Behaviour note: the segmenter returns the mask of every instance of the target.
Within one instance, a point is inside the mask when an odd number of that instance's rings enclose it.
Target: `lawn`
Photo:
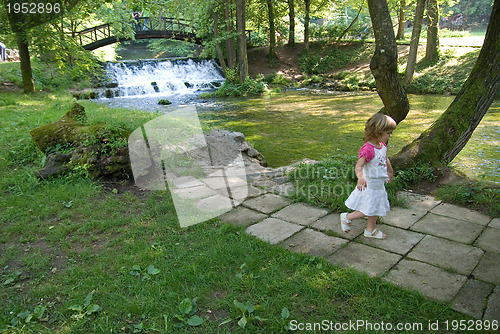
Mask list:
[[[125,182],[102,182],[89,180],[76,171],[68,175],[42,181],[35,178],[32,173],[41,167],[44,155],[36,150],[29,136],[29,129],[61,118],[74,101],[69,95],[45,93],[28,96],[0,93],[0,170],[0,298],[0,331],[8,333],[155,333],[175,332],[196,333],[280,333],[292,322],[311,323],[326,320],[335,323],[364,320],[374,323],[420,323],[426,328],[428,321],[466,319],[442,303],[430,301],[416,293],[403,290],[377,278],[371,278],[353,270],[335,267],[320,258],[290,252],[279,246],[272,246],[246,234],[242,228],[224,224],[215,219],[184,229],[180,228],[168,192],[143,192]],[[84,104],[91,122],[105,121],[133,128],[155,116],[137,111],[116,110],[88,102]]]

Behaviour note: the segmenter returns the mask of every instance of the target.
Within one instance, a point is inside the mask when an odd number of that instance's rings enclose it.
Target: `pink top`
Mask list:
[[[366,142],[361,148],[359,152],[358,159],[362,157],[365,157],[367,162],[369,162],[375,155],[375,149],[382,149],[383,147],[387,147],[385,143],[381,142],[380,141],[381,146],[380,148],[376,148],[374,145],[369,142]]]

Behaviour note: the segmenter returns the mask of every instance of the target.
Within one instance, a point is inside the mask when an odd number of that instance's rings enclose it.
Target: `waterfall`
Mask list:
[[[112,96],[119,97],[146,96],[180,96],[193,94],[198,91],[211,89],[219,87],[224,81],[221,68],[212,60],[202,60],[184,59],[182,60],[148,60],[108,63],[106,69],[108,79],[117,84],[115,91]]]

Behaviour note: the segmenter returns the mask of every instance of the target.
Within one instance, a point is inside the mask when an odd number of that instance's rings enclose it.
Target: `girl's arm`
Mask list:
[[[388,182],[389,184],[392,180],[393,176],[393,169],[390,161],[388,157],[387,159],[387,168],[388,176],[389,180],[388,178]]]
[[[363,173],[363,166],[364,166],[366,162],[366,158],[363,156],[359,158],[355,167],[355,172],[358,179],[357,185],[357,189],[361,191],[363,191],[366,187],[366,181],[365,177]]]

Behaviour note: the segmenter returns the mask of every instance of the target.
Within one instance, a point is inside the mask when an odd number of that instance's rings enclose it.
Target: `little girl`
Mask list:
[[[392,180],[393,174],[393,170],[387,155],[387,148],[386,144],[396,126],[396,122],[390,117],[381,113],[377,113],[368,119],[365,125],[364,144],[359,152],[358,161],[355,168],[356,175],[358,179],[357,186],[348,198],[345,203],[347,207],[355,211],[348,213],[341,213],[340,218],[342,231],[346,232],[350,231],[351,220],[368,217],[367,227],[364,231],[364,236],[374,238],[383,239],[387,236],[379,230],[375,229],[375,226],[378,216],[385,216],[390,209],[388,198],[384,183]]]

